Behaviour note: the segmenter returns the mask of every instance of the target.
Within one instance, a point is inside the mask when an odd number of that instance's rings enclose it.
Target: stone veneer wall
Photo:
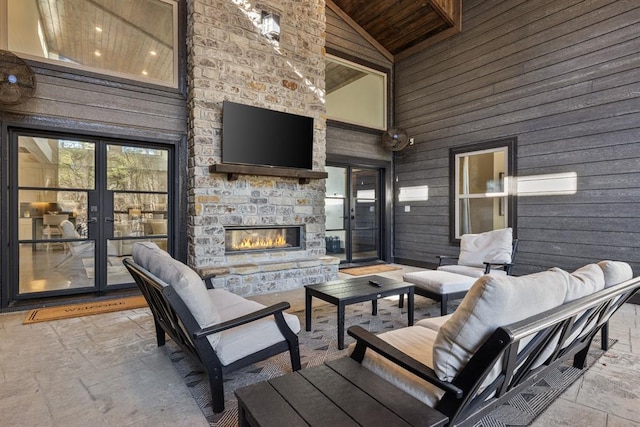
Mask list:
[[[325,256],[324,180],[313,180],[304,186],[295,179],[259,176],[241,176],[237,181],[228,181],[226,174],[211,174],[207,167],[221,161],[222,104],[224,100],[314,117],[314,144],[313,169],[323,171],[325,162],[326,132],[325,107],[323,101],[324,81],[325,5],[324,0],[274,0],[259,2],[243,0],[188,0],[187,17],[189,140],[189,186],[188,264],[205,272],[217,272],[216,284],[241,295],[255,294],[297,288],[309,283],[316,283],[336,279],[339,260]],[[276,251],[226,256],[224,246],[224,226],[305,225],[305,249],[296,251]],[[281,34],[279,42],[273,42],[260,35],[258,26],[262,10],[280,15]]]

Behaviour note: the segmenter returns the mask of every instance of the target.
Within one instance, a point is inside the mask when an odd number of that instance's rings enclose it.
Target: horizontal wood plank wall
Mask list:
[[[37,89],[34,98],[15,106],[3,106],[2,110],[7,113],[5,119],[8,123],[15,122],[14,118],[27,125],[41,125],[53,130],[81,133],[85,132],[110,137],[163,141],[177,143],[185,136],[187,131],[186,110],[186,100],[177,90],[157,88],[139,87],[133,84],[108,82],[101,84],[99,79],[80,77],[69,77],[64,73],[34,67],[37,81]]]
[[[449,148],[499,138],[517,136],[518,176],[528,176],[572,172],[577,174],[577,192],[571,195],[518,197],[518,222],[519,252],[515,274],[524,274],[557,266],[570,270],[604,258],[629,262],[637,275],[640,271],[640,90],[640,2],[607,0],[509,0],[464,0],[463,5],[463,29],[462,33],[398,63],[396,69],[396,115],[399,125],[406,128],[416,141],[415,145],[397,154],[394,160],[399,185],[429,185],[429,201],[412,204],[410,212],[405,213],[402,205],[395,208],[395,257],[417,262],[434,262],[436,254],[457,254],[458,248],[449,244],[448,152]]]
[[[388,60],[366,40],[332,11],[326,7],[326,47],[339,51],[350,57],[356,57],[364,61],[392,70],[393,64]],[[392,153],[381,146],[381,130],[379,134],[350,129],[341,128],[328,124],[327,129],[327,153],[379,160],[391,161]],[[394,77],[391,74],[391,82]]]

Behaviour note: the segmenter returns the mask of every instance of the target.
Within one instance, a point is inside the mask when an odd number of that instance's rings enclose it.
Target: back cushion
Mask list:
[[[172,257],[166,252],[162,250],[158,247],[156,243],[150,242],[136,242],[133,246],[132,251],[132,255],[135,262],[143,268],[150,271],[149,268],[149,263],[154,257],[163,256],[170,258]]]
[[[564,303],[569,302],[603,289],[605,284],[605,280],[603,270],[596,264],[588,264],[578,269],[570,274],[567,272],[558,268],[552,268],[551,271],[556,271],[564,275],[567,281],[567,294]]]
[[[186,265],[170,256],[155,244],[150,242],[135,243],[133,250],[134,261],[166,283],[172,286],[188,308],[201,328],[216,324],[221,321],[220,315],[212,302],[202,279],[196,272]],[[212,345],[217,343],[218,338],[213,340]]]
[[[439,330],[433,349],[434,370],[440,379],[450,381],[456,376],[482,344],[498,327],[507,325],[563,304],[567,291],[567,282],[566,275],[557,271],[546,271],[519,277],[486,275],[477,280],[452,316]]]
[[[484,262],[499,263],[510,263],[512,259],[512,248],[513,240],[511,227],[478,234],[466,234],[461,236],[460,251],[458,263],[462,265],[482,267]]]
[[[623,262],[606,260],[598,263],[598,266],[603,270],[606,288],[623,282],[629,280],[633,277],[633,272],[629,264]]]

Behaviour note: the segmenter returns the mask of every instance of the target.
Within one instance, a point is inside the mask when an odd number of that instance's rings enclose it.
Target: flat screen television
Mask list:
[[[312,161],[313,153],[313,118],[230,102],[223,101],[222,163],[294,168],[310,170],[314,167]]]

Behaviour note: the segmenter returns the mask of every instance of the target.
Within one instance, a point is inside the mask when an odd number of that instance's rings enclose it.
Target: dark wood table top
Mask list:
[[[236,390],[239,407],[239,426],[246,426],[399,426],[429,426],[436,427],[445,425],[449,418],[397,388],[387,381],[376,375],[353,360],[345,357],[324,364],[320,366],[309,368]]]
[[[407,283],[393,279],[380,276],[363,276],[342,280],[337,280],[319,284],[309,285],[305,285],[306,292],[314,296],[322,295],[321,299],[336,304],[341,301],[347,301],[360,300],[365,301],[391,295],[397,295],[412,288],[413,284]],[[383,285],[381,287],[377,287],[370,284],[369,280],[373,280]]]

